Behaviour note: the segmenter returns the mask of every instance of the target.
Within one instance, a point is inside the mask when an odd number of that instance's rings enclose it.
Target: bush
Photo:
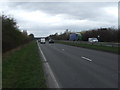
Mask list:
[[[15,18],[11,18],[4,15],[0,16],[1,18],[2,16],[2,51],[3,53],[11,49],[15,48],[20,45],[24,44],[30,41],[31,40],[29,36],[25,35],[21,32],[20,31],[18,28],[17,23],[14,19]]]
[[[110,28],[102,28],[94,30],[86,31],[83,33],[82,32],[83,39],[82,37],[83,41],[87,41],[89,37],[90,38],[95,37],[99,39],[97,40],[104,42],[118,42],[119,41],[118,37],[120,33],[120,31],[116,29]],[[100,37],[98,38],[98,34]]]

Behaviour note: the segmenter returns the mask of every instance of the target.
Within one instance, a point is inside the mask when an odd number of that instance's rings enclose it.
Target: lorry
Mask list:
[[[70,34],[70,36],[69,40],[74,41],[76,40],[76,35],[77,34],[74,33]]]
[[[82,35],[79,33],[71,33],[69,39],[69,40],[73,41],[82,40]]]

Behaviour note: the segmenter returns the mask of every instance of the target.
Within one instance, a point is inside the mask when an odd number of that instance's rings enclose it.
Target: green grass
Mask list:
[[[71,42],[57,41],[55,42],[57,43],[61,43],[62,44],[74,46],[86,48],[98,50],[103,51],[109,52],[113,53],[120,54],[120,50],[119,52],[120,48],[119,46],[119,48],[117,47],[112,47],[106,46],[102,46],[98,45],[100,46],[96,45],[88,44],[79,43],[79,44]]]
[[[46,83],[43,71],[42,65],[42,61],[40,59],[39,52],[38,54],[38,49],[37,45],[35,41],[34,41],[32,42],[31,42],[24,47],[19,50],[14,52],[15,53],[11,53],[11,55],[9,57],[5,58],[3,58],[2,67],[3,65],[2,78],[2,87],[5,88],[47,88]]]

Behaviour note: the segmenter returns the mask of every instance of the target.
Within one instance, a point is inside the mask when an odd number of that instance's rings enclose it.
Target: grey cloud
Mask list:
[[[93,18],[98,16],[101,15],[102,11],[101,10],[102,7],[106,7],[117,6],[117,3],[111,2],[106,3],[104,2],[84,2],[86,3],[78,2],[71,2],[73,3],[69,2],[71,3],[65,2],[67,3],[63,2],[58,2],[60,3],[56,2],[57,3],[53,2],[36,2],[38,3],[34,2],[33,3],[31,2],[27,3],[23,2],[25,3],[19,2],[20,3],[16,2],[18,3],[11,3],[11,6],[14,8],[20,8],[32,11],[39,10],[41,10],[47,13],[55,15],[56,14],[69,14],[81,19],[82,18]]]
[[[115,19],[110,16],[108,18],[108,16],[103,10],[104,7],[117,7],[118,3],[110,2],[107,3],[103,2],[84,2],[86,3],[80,2],[47,2],[15,2],[17,3],[10,2],[12,3],[8,3],[9,10],[22,10],[31,12],[36,11],[41,11],[47,14],[52,16],[61,15],[61,14],[66,15],[65,19],[82,20],[88,20],[90,22],[94,22],[94,25],[87,23],[83,25],[75,25],[69,24],[71,25],[66,24],[62,26],[54,26],[46,25],[46,27],[44,26],[39,25],[39,24],[34,26],[34,25],[30,28],[26,27],[22,27],[22,29],[28,29],[29,32],[35,34],[35,36],[44,35],[44,36],[47,35],[57,32],[62,32],[66,29],[68,28],[69,29],[72,31],[79,31],[89,29],[102,27],[103,26],[110,27],[109,25],[115,25],[117,23],[117,19]],[[18,17],[14,17],[17,18],[18,24],[24,24],[35,23],[33,22],[24,21],[24,19],[19,19]],[[95,25],[95,22],[98,23],[98,24]],[[110,24],[108,25],[105,23],[109,23]],[[98,25],[99,23],[100,25]]]

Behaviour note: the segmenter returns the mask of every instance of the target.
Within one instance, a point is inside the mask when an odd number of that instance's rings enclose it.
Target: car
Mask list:
[[[54,43],[54,40],[53,39],[49,39],[49,43]]]
[[[45,38],[41,38],[40,41],[41,44],[45,44],[46,43]]]
[[[92,43],[98,42],[98,39],[96,38],[88,38],[88,41]]]

